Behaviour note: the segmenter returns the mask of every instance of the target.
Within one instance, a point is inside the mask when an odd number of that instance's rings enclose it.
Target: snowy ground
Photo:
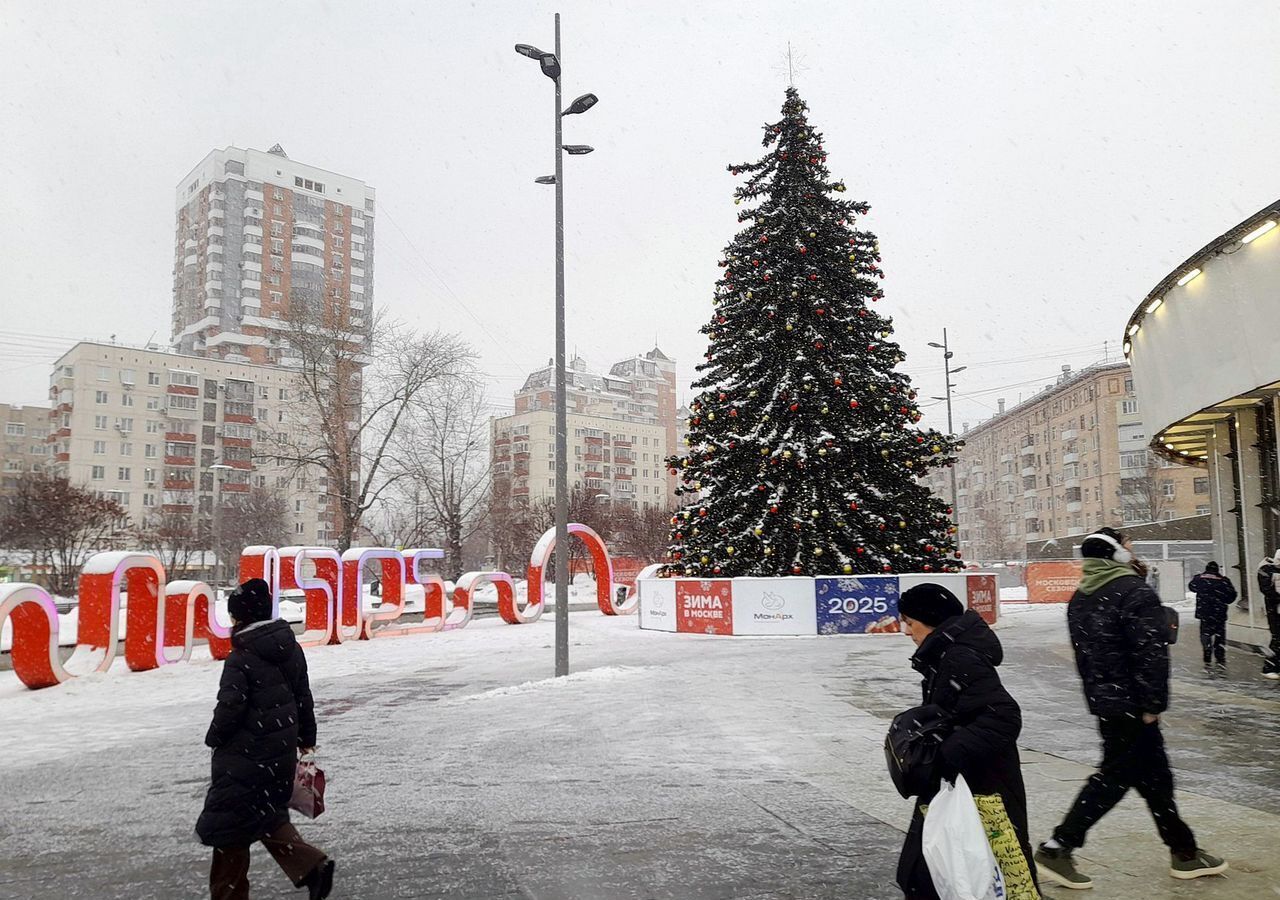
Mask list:
[[[308,654],[319,708],[322,764],[330,776],[330,811],[301,830],[340,861],[338,898],[743,898],[896,898],[891,875],[910,807],[888,785],[880,746],[889,716],[918,702],[918,681],[906,664],[912,645],[901,637],[724,638],[639,632],[634,621],[576,612],[572,618],[573,677],[551,681],[553,623],[513,628],[489,618],[460,631],[316,649]],[[37,693],[20,688],[11,673],[0,673],[0,898],[187,898],[203,892],[207,854],[190,835],[207,780],[208,754],[201,746],[220,666],[203,658],[151,673],[110,672]],[[1229,856],[1233,877],[1210,884],[1175,883],[1144,807],[1132,796],[1098,827],[1080,858],[1097,880],[1098,899],[1208,896],[1238,900],[1280,895],[1275,840],[1280,827],[1280,688],[1257,678],[1255,660],[1232,652],[1230,681],[1204,681],[1189,628],[1177,664],[1167,730],[1184,812],[1205,846]],[[1061,607],[1007,605],[999,631],[1009,653],[1003,676],[1025,709],[1024,758],[1035,835],[1042,838],[1065,810],[1096,757],[1096,739],[1069,660]],[[263,853],[254,852],[254,897],[296,896]]]

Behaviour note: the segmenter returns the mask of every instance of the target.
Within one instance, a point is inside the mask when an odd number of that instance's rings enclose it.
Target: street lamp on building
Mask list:
[[[951,368],[951,360],[954,356],[948,345],[947,329],[943,328],[943,343],[929,342],[928,346],[943,350],[945,389],[945,396],[933,398],[939,400],[945,400],[947,415],[947,429],[949,435],[954,435],[951,395],[952,390],[955,386],[950,380],[952,375],[965,370],[967,366]],[[958,526],[958,496],[956,468],[954,464],[950,467],[951,502],[953,525]]]
[[[206,467],[213,475],[212,542],[214,555],[213,580],[215,586],[221,583],[222,570],[220,553],[221,547],[221,502],[220,491],[224,472],[232,471],[233,467],[225,464],[216,463]]]
[[[560,15],[555,15],[555,35],[554,52],[547,52],[528,44],[515,44],[517,54],[539,61],[542,73],[554,81],[554,132],[555,174],[537,178],[537,183],[555,185],[555,333],[555,521],[556,535],[555,548],[556,598],[555,621],[555,675],[568,675],[568,584],[569,559],[567,465],[567,426],[565,372],[564,251],[563,184],[563,154],[582,155],[592,152],[593,148],[585,145],[564,145],[562,139],[562,120],[565,115],[584,113],[598,103],[598,96],[589,93],[579,96],[564,110],[561,104],[561,60]]]

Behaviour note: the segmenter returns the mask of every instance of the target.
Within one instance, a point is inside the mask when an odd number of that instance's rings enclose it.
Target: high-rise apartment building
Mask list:
[[[13,490],[22,474],[43,471],[51,457],[46,438],[49,431],[49,406],[0,404],[0,425],[3,429],[3,436],[0,440],[0,494]]]
[[[1006,412],[1001,400],[999,414],[962,434],[965,445],[957,462],[958,530],[960,548],[969,559],[988,561],[1023,559],[1027,544],[1072,536],[1105,525],[1115,527],[1208,514],[1209,506],[1208,482],[1203,471],[1162,461],[1147,449],[1151,438],[1145,427],[1127,363],[1096,365],[1074,373],[1066,366],[1056,383]],[[935,494],[951,503],[950,471],[940,468],[925,479]]]
[[[298,406],[293,370],[104,343],[80,342],[57,360],[50,378],[51,410],[45,410],[51,471],[115,499],[126,509],[133,525],[141,525],[156,512],[190,513],[195,522],[211,523],[215,493],[225,506],[256,488],[278,492],[286,502],[288,534],[280,537],[298,544],[332,544],[332,514],[326,480],[313,473],[298,473],[271,460],[271,448],[280,434],[296,434],[308,428],[307,413]]]
[[[290,364],[292,358],[285,326],[300,304],[309,314],[308,320],[335,323],[355,336],[366,335],[373,305],[374,189],[360,180],[295,162],[277,145],[267,152],[233,147],[213,151],[182,180],[177,189],[172,327],[172,344],[180,353],[262,364]]]
[[[676,362],[657,349],[615,363],[607,374],[592,372],[581,358],[572,359],[566,381],[570,486],[587,489],[634,508],[648,506],[668,507],[673,501],[674,482],[663,463],[677,442]],[[554,496],[555,401],[554,364],[532,373],[515,396],[515,414],[491,420],[491,447],[495,489],[518,502],[536,502]]]

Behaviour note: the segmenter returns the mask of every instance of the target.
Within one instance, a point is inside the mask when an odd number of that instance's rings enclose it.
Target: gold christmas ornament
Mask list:
[[[735,548],[732,546],[727,546],[726,551],[727,555],[733,555],[735,552]]]
[[[814,556],[822,556],[823,552],[822,548],[814,548],[813,553]]]
[[[843,574],[851,574],[853,570],[852,566],[849,564],[845,564],[842,568]]]
[[[819,456],[825,457],[827,455],[827,451],[825,448],[821,448],[818,452]],[[824,410],[825,412],[825,407]]]
[[[811,518],[815,518],[819,517],[820,513],[817,509],[813,509],[812,511],[811,509]]]
[[[793,326],[791,323],[787,323],[785,327],[786,332],[790,332],[793,330]]]
[[[772,555],[772,547],[766,545],[763,550],[764,556],[768,556]]]
[[[792,457],[792,452],[788,450],[786,450],[783,454],[784,458],[788,459]]]
[[[700,561],[702,564],[706,564],[709,562],[709,558],[705,555],[700,557]]]

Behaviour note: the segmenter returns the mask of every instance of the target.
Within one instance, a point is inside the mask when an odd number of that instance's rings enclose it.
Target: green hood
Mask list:
[[[1079,585],[1079,591],[1086,595],[1092,595],[1110,582],[1122,577],[1136,575],[1135,571],[1128,565],[1119,563],[1111,559],[1085,558],[1083,562],[1083,576]]]

